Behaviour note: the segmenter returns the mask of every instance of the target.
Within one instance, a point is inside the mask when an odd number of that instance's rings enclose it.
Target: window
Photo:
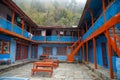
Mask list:
[[[1,40],[0,43],[0,53],[3,54],[10,53],[10,42],[9,41],[5,41]]]
[[[66,47],[58,47],[57,50],[57,55],[66,55]]]
[[[43,47],[43,54],[53,55],[52,54],[52,47]]]

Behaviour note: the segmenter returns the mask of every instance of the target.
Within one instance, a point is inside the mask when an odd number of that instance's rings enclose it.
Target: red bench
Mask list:
[[[33,68],[31,70],[33,76],[35,72],[49,72],[50,73],[50,77],[52,77],[53,69],[53,62],[36,62],[33,64]]]
[[[49,55],[47,54],[42,54],[41,56],[40,54],[40,59],[38,60],[48,59],[49,57]]]
[[[59,60],[55,59],[45,59],[41,61],[48,62],[53,62],[53,65],[56,69],[59,65]]]

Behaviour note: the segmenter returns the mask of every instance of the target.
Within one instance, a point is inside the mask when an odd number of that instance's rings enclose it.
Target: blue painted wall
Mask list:
[[[43,49],[41,45],[38,45],[38,58],[39,60],[39,56],[43,53]]]
[[[16,49],[16,39],[15,41],[12,37],[11,39],[10,50],[10,58],[12,63],[16,62],[15,61]]]
[[[57,55],[57,47],[62,47],[71,46],[68,44],[69,45],[65,44],[39,44],[38,47],[38,58],[39,60],[39,56],[43,53],[43,47],[52,47],[52,55],[49,56],[52,57],[56,57],[60,60],[66,61],[67,57],[65,53],[65,55]]]

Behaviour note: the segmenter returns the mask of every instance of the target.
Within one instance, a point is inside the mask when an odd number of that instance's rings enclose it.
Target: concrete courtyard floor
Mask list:
[[[30,63],[25,65],[24,66],[11,70],[0,75],[0,77],[20,77],[29,78],[31,80],[100,80],[96,74],[95,74],[84,65],[81,63],[82,64],[76,63],[60,63],[58,68],[54,69],[53,75],[50,79],[49,74],[50,73],[39,72],[35,74],[35,75],[31,77],[31,72],[32,64],[34,63]]]

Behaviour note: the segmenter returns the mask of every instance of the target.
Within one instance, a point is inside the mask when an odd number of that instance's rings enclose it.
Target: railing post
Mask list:
[[[86,33],[88,30],[88,25],[86,19],[85,21],[86,29]]]
[[[86,42],[86,62],[88,65],[88,42]]]
[[[82,46],[82,52],[83,62],[84,60],[84,43]]]
[[[94,54],[94,65],[95,69],[97,69],[97,65],[96,54],[96,42],[95,38],[93,38],[93,42]]]
[[[58,30],[58,42],[60,42],[60,32]]]
[[[73,40],[73,30],[72,32],[72,42]]]
[[[78,41],[80,37],[80,32],[79,31],[81,30],[78,30]]]
[[[22,18],[22,34],[24,37],[24,20]]]
[[[92,23],[91,23],[93,26],[94,22],[94,18],[92,10],[90,8],[89,12],[90,10],[90,14],[92,19]]]
[[[13,9],[12,14],[12,21],[11,19],[12,23],[12,26],[11,31],[13,31],[14,25],[14,23],[15,13]]]
[[[84,28],[82,28],[82,37],[84,34]]]

